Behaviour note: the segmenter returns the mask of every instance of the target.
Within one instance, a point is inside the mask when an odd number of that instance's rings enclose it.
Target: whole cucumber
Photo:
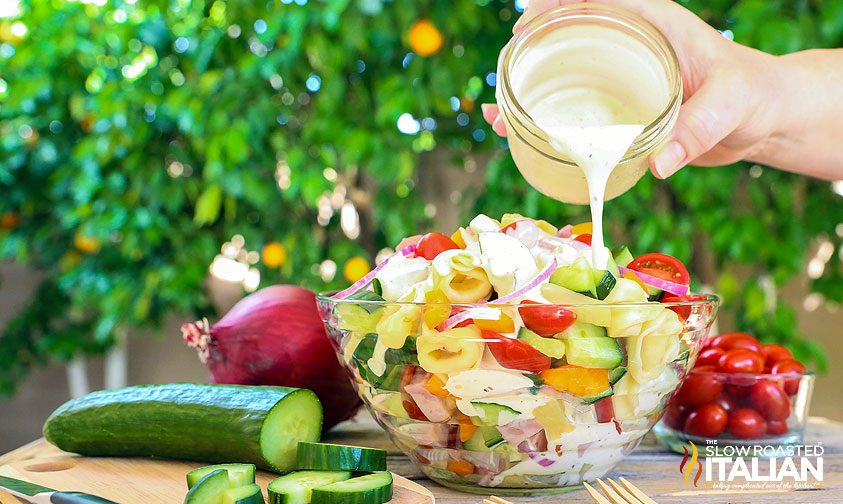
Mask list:
[[[252,463],[264,469],[285,472],[294,468],[298,441],[319,441],[322,423],[322,405],[311,390],[270,386],[214,385],[178,383],[174,384],[137,386],[96,392],[71,400],[58,408],[47,420],[42,430],[46,439],[63,450],[91,456],[145,456],[211,462],[230,462]]]

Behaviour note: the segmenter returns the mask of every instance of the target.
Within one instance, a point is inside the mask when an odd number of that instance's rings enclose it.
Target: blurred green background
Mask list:
[[[343,286],[403,237],[442,222],[443,204],[426,201],[417,184],[440,165],[457,166],[450,180],[470,181],[468,190],[444,188],[445,200],[462,214],[518,212],[560,224],[588,220],[587,208],[562,205],[535,192],[518,174],[502,141],[483,123],[479,104],[493,101],[496,57],[524,3],[494,0],[412,1],[407,0],[133,1],[46,1],[7,3],[0,32],[0,257],[39,272],[36,293],[6,324],[0,339],[0,392],[10,394],[33,366],[105,351],[120,330],[156,327],[170,314],[214,315],[206,284],[208,276],[242,284],[244,291],[276,283],[297,283],[316,290]],[[633,252],[660,251],[678,256],[697,274],[695,289],[705,284],[722,294],[727,305],[724,327],[751,330],[763,340],[787,343],[814,369],[826,367],[824,348],[798,332],[793,300],[783,301],[780,288],[807,272],[805,307],[836,306],[843,298],[840,255],[843,230],[842,186],[744,164],[727,167],[685,170],[665,182],[646,176],[633,190],[607,205],[608,242],[629,244]],[[839,47],[843,41],[843,1],[720,0],[681,2],[734,40],[777,54],[813,47]]]

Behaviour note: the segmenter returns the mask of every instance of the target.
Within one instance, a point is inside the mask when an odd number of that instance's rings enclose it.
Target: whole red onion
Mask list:
[[[324,414],[323,427],[325,431],[340,422],[351,417],[361,404],[357,395],[338,359],[326,333],[317,308],[314,293],[306,289],[290,285],[275,285],[260,290],[242,299],[221,319],[210,328],[206,319],[182,325],[183,342],[197,350],[200,360],[210,369],[210,383],[257,385],[278,385],[311,389],[317,394],[323,405]]]

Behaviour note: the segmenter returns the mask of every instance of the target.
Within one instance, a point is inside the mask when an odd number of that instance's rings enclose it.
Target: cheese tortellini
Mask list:
[[[484,300],[491,294],[492,286],[479,258],[471,252],[464,250],[450,250],[441,253],[433,260],[434,282],[436,288],[440,289],[452,303],[473,303]]]

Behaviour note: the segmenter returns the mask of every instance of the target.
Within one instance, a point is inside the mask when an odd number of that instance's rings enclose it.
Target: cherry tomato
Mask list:
[[[634,259],[627,267],[633,270],[676,283],[684,285],[690,285],[690,276],[686,267],[676,258],[666,254],[658,253],[648,253]]]
[[[666,408],[662,420],[665,425],[675,430],[682,430],[686,419],[690,410],[688,406],[676,403],[671,403]]]
[[[752,386],[750,390],[750,399],[753,406],[766,420],[783,420],[789,417],[791,408],[791,404],[788,395],[776,384],[769,381],[762,381]]]
[[[718,366],[719,360],[726,352],[726,351],[718,347],[713,347],[702,350],[698,356],[695,364],[695,368],[706,366]]]
[[[726,386],[726,390],[730,397],[731,397],[737,401],[741,400],[749,396],[751,385],[755,382],[748,380],[745,382],[739,381],[727,384]]]
[[[755,439],[764,435],[767,429],[767,424],[763,417],[757,412],[749,408],[741,408],[731,412],[728,423],[728,427],[733,436],[742,439]]]
[[[763,372],[764,366],[763,357],[758,353],[745,349],[728,350],[720,359],[718,363],[718,370],[729,373],[751,373],[755,374]]]
[[[702,437],[715,437],[722,433],[726,428],[728,420],[728,414],[722,407],[716,404],[710,403],[701,406],[697,408],[688,415],[684,425],[684,431],[689,434]]]
[[[767,428],[766,433],[770,435],[782,435],[787,433],[789,429],[788,425],[786,420],[768,420],[767,423]]]
[[[537,372],[549,369],[551,365],[551,359],[528,344],[520,340],[513,338],[508,338],[492,331],[483,330],[481,333],[483,338],[487,340],[488,347],[492,354],[501,366],[512,369],[531,371]]]
[[[738,408],[738,403],[735,399],[728,395],[722,394],[712,402],[722,407],[726,412],[730,412]]]
[[[577,235],[573,240],[589,245],[589,247],[592,243],[592,234],[591,234],[585,233],[587,234],[583,234]]]
[[[440,253],[446,250],[456,249],[460,248],[451,238],[443,234],[435,232],[431,232],[422,236],[417,245],[415,254],[420,257],[424,257],[425,259],[432,260]]]
[[[723,383],[713,371],[715,370],[713,366],[704,366],[692,370],[685,379],[676,394],[676,399],[679,403],[691,406],[698,406],[713,401],[723,391]]]
[[[806,371],[805,365],[794,359],[779,361],[771,367],[771,374],[794,374],[792,373],[804,374]],[[795,395],[799,389],[800,378],[788,378],[784,380],[784,390],[789,395]]]
[[[577,315],[572,311],[553,305],[540,304],[533,301],[525,300],[518,309],[520,315],[526,327],[532,331],[543,337],[550,337],[566,330],[576,321]]]
[[[680,303],[706,300],[706,296],[703,295],[691,294],[680,296],[670,294],[665,292],[662,296],[660,302],[665,303]],[[692,310],[692,306],[685,306],[671,306],[667,308],[677,313],[685,321],[690,315]]]
[[[763,355],[762,352],[762,345],[758,340],[749,334],[736,332],[719,335],[712,340],[711,341],[709,346],[714,347],[719,347],[725,350],[746,349]]]
[[[770,368],[775,364],[781,361],[794,359],[792,353],[784,346],[776,344],[764,344],[762,347],[762,352],[765,357],[765,367]]]

